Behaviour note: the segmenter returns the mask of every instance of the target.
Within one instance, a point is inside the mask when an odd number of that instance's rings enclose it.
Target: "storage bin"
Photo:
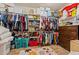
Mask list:
[[[28,46],[29,38],[23,38],[22,43],[22,47],[27,48],[28,48]]]
[[[12,41],[13,37],[9,37],[5,39],[0,41],[0,55],[5,55],[9,53],[10,51],[10,41]]]
[[[15,38],[15,46],[18,50],[18,48],[24,48],[22,47],[27,48],[28,46],[29,38]]]
[[[22,47],[22,38],[15,38],[15,48],[17,49]]]
[[[37,40],[30,40],[29,42],[29,46],[38,46],[39,45]]]

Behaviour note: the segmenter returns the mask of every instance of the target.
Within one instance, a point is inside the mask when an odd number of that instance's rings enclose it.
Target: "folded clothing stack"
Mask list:
[[[0,35],[4,34],[5,32],[9,32],[9,29],[7,29],[2,26],[0,26]]]
[[[9,32],[5,32],[4,34],[0,35],[0,40],[6,39],[7,37],[11,37],[11,33]]]
[[[1,26],[0,27],[0,52],[1,56],[3,53],[5,55],[9,53],[10,51],[10,43],[13,39],[12,35],[11,37],[11,32],[9,32],[9,30]]]

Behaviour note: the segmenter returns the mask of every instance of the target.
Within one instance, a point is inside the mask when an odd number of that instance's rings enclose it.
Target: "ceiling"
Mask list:
[[[13,5],[23,7],[30,7],[34,8],[43,7],[49,7],[53,10],[58,10],[69,4],[70,3],[16,3]]]

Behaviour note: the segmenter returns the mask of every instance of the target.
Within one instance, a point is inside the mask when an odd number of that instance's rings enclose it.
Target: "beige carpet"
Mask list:
[[[69,53],[68,51],[58,45],[52,45],[52,46],[44,46],[44,47],[29,47],[29,48],[20,48],[20,49],[13,49],[13,50],[11,50],[11,52],[9,53],[9,55],[68,55]],[[29,49],[30,51],[28,51]],[[30,49],[31,49],[31,50]],[[27,51],[28,51],[28,52]]]

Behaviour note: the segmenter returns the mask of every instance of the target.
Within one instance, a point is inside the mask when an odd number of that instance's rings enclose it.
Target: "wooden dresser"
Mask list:
[[[78,38],[78,26],[61,26],[63,27],[59,27],[59,34],[60,32],[59,37],[59,43],[58,44],[67,50],[70,51],[70,40],[77,40]]]

